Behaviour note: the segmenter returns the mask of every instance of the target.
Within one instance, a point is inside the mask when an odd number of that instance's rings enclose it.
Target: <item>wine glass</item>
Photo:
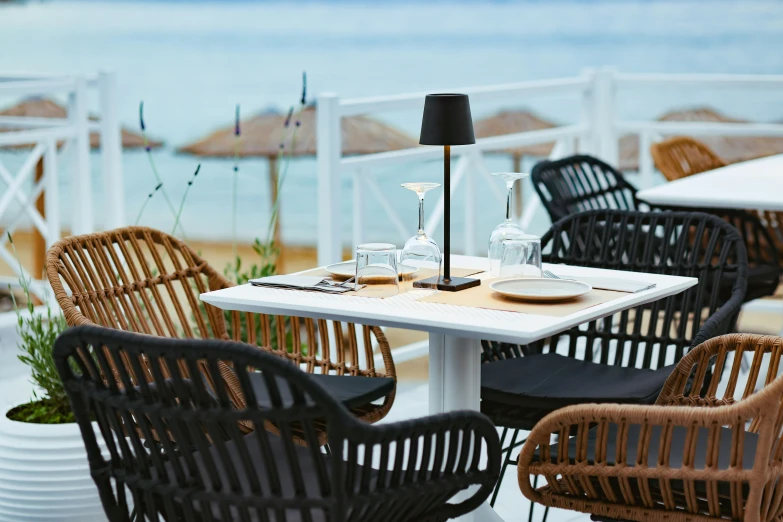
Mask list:
[[[513,274],[518,275],[525,272],[520,272],[520,265],[525,265],[531,256],[534,260],[536,255],[509,255],[508,249],[513,245],[514,249],[532,253],[537,250],[540,257],[540,237],[528,234],[518,225],[511,220],[511,207],[513,187],[516,181],[530,176],[526,173],[506,172],[491,173],[505,181],[507,190],[506,218],[503,223],[499,224],[492,232],[490,237],[488,254],[491,273],[497,277],[512,275],[508,270],[504,270],[505,265],[515,265]],[[540,260],[538,266],[531,268],[528,275],[540,277]],[[537,242],[538,249],[535,248]]]
[[[424,196],[427,191],[440,187],[440,183],[416,182],[404,183],[401,186],[416,193],[419,201],[419,210],[418,229],[417,234],[408,240],[405,244],[400,257],[400,266],[405,265],[409,267],[420,268],[436,268],[439,273],[442,256],[439,248],[436,242],[425,233],[424,228]]]

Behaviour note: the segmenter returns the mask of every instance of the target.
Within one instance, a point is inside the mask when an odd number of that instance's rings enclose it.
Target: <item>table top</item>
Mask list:
[[[591,320],[607,316],[616,312],[678,293],[696,284],[698,279],[693,278],[587,268],[571,266],[551,266],[544,264],[560,276],[595,276],[618,277],[654,283],[657,287],[636,293],[629,293],[620,298],[588,308],[564,317],[537,315],[416,301],[420,297],[433,294],[436,290],[413,290],[384,299],[335,295],[313,292],[255,287],[248,284],[201,294],[201,300],[222,309],[316,318],[427,331],[465,337],[526,344]],[[456,267],[488,269],[488,258],[452,255],[452,265]]]
[[[753,209],[773,211],[783,211],[783,154],[734,164],[666,183],[655,187],[639,191],[636,196],[649,203],[659,205],[706,208]]]

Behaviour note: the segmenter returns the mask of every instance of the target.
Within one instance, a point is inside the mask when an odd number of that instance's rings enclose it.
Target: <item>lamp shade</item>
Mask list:
[[[420,138],[420,145],[460,145],[475,144],[475,139],[468,95],[462,94],[428,94],[425,99]]]

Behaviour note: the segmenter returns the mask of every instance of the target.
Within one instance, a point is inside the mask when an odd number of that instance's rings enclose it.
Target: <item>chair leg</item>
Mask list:
[[[490,502],[490,506],[494,507],[506,469],[511,464],[517,464],[511,457],[512,452],[515,448],[524,443],[524,440],[517,444],[516,439],[520,430],[515,429],[513,432],[511,442],[507,448],[506,454],[504,458],[498,479]],[[501,444],[505,437],[508,428],[504,428],[501,438]]]
[[[531,501],[529,512],[528,522],[532,522],[533,518],[535,503],[536,502]],[[537,486],[539,475],[535,475],[534,479],[533,488],[535,489]],[[546,511],[545,513],[545,519],[546,517]]]

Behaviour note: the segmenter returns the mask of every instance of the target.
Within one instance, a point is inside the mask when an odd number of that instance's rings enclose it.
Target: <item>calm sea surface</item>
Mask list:
[[[0,7],[0,71],[60,72],[114,70],[119,76],[121,118],[126,127],[137,128],[138,102],[144,100],[149,134],[166,141],[167,147],[154,155],[172,198],[178,201],[198,160],[172,154],[174,148],[232,121],[235,103],[246,116],[273,106],[285,108],[298,100],[302,70],[308,73],[308,96],[328,91],[349,97],[424,91],[577,75],[585,67],[609,65],[626,72],[783,73],[783,2],[739,1],[540,1],[495,3],[471,2],[313,2],[73,2],[55,0]],[[783,93],[728,90],[643,89],[621,95],[618,113],[628,118],[649,118],[675,107],[709,104],[730,115],[766,121],[783,119]],[[230,240],[231,206],[231,163],[223,160],[205,160],[182,215],[189,236]],[[284,241],[312,245],[316,236],[316,173],[313,159],[292,162],[282,196]],[[269,211],[267,168],[264,160],[248,160],[241,163],[239,209],[242,239],[263,235]],[[441,179],[439,161],[372,172],[412,232],[416,214],[414,196],[398,186],[403,181]],[[128,220],[133,222],[148,191],[156,184],[143,152],[128,152],[123,157]],[[558,122],[571,122],[579,116],[576,98],[550,97],[473,106],[475,119],[504,107],[526,107]],[[482,177],[477,186],[482,207],[476,232],[483,239],[502,218],[503,209]],[[366,204],[369,239],[404,242],[371,195]],[[168,230],[173,221],[161,198],[155,198],[141,222]],[[420,113],[402,112],[376,115],[417,136]],[[343,179],[345,240],[350,241],[351,179]],[[454,200],[455,244],[460,248],[463,196],[459,191]],[[100,199],[99,160],[94,156],[97,218],[105,212]],[[1,153],[0,160],[13,169],[21,165],[24,155]],[[63,177],[63,213],[67,223],[70,205],[66,170]],[[488,161],[490,169],[509,169],[510,159],[496,156]],[[541,218],[534,224],[540,233],[547,225]],[[0,106],[17,101],[0,97]]]

